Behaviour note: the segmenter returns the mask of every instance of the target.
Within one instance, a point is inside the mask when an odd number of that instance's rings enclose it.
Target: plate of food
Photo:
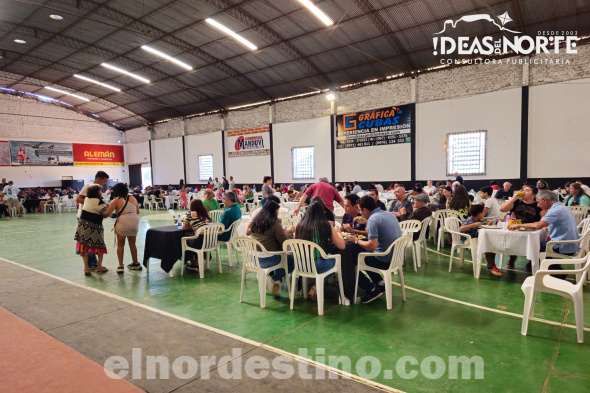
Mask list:
[[[481,226],[481,228],[490,229],[501,229],[501,227],[497,227],[499,226],[493,224],[491,225],[487,225],[485,224]]]

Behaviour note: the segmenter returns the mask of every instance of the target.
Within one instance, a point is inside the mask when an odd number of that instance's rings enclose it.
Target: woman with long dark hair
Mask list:
[[[336,249],[345,250],[346,243],[341,232],[334,228],[329,222],[325,215],[323,205],[317,202],[313,202],[309,206],[304,216],[297,226],[296,231],[296,238],[299,239],[311,241],[320,246],[327,254]],[[323,273],[335,266],[335,259],[322,259],[317,251],[314,256],[317,273]],[[316,294],[316,286],[314,285],[309,292],[310,299],[314,301],[317,299]]]
[[[186,214],[183,221],[183,229],[192,229],[196,233],[199,228],[212,222],[208,211],[201,200],[197,199],[193,199],[190,204],[190,209]],[[189,252],[190,262],[186,267],[187,270],[194,271],[198,271],[198,262],[196,254],[193,252]],[[203,243],[203,237],[202,235],[187,242],[187,246],[199,249]]]
[[[284,241],[293,237],[292,231],[283,229],[281,222],[278,218],[280,206],[277,202],[269,199],[260,210],[260,212],[255,216],[250,225],[248,230],[251,234],[253,239],[258,241],[264,246],[267,251],[282,251]],[[282,280],[285,275],[284,269],[278,269],[273,272],[267,287],[274,296],[279,297]],[[262,268],[266,268],[274,266],[281,262],[281,255],[274,255],[266,257],[259,257],[259,263]],[[294,259],[292,254],[287,256],[289,273],[293,271],[294,265]]]
[[[464,186],[457,186],[454,193],[449,201],[448,206],[449,209],[459,211],[461,215],[465,218],[469,216],[469,208],[471,204],[469,199],[468,194]]]
[[[334,226],[335,220],[335,216],[333,212],[328,209],[323,200],[319,195],[318,195],[311,197],[310,203],[317,203],[321,204],[322,207],[325,215],[331,226]]]
[[[122,183],[118,183],[113,187],[111,195],[114,199],[112,203],[115,205],[115,211],[118,216],[115,225],[115,231],[117,239],[117,253],[119,265],[117,269],[118,274],[124,274],[124,266],[123,261],[125,241],[128,240],[132,258],[132,264],[127,265],[129,270],[141,270],[142,268],[138,261],[137,255],[136,240],[139,224],[139,203],[133,196],[129,194],[128,188]]]

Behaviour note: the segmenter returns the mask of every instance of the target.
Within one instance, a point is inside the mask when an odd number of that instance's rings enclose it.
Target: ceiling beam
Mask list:
[[[223,107],[210,97],[173,76],[171,76],[155,68],[125,56],[123,56],[94,44],[90,45],[82,41],[59,34],[53,34],[44,30],[22,25],[17,26],[11,23],[0,21],[0,31],[13,31],[21,36],[42,38],[44,40],[50,40],[56,44],[77,50],[77,53],[82,52],[92,54],[107,60],[115,60],[122,65],[134,72],[137,70],[156,80],[152,80],[152,84],[163,82],[169,83],[184,90],[198,99],[203,99],[210,100],[223,110]],[[26,75],[32,77],[40,72],[45,67]],[[53,83],[61,83],[68,78],[63,78]],[[95,66],[87,69],[78,71],[79,72],[87,72]],[[112,95],[106,95],[101,97],[107,99]],[[66,56],[54,64],[70,56]]]

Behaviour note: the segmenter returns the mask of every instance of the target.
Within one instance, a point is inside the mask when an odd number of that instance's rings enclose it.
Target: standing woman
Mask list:
[[[266,175],[263,179],[262,194],[262,198],[260,202],[261,206],[265,203],[267,198],[270,196],[274,195],[274,191],[272,188],[272,177]]]
[[[211,223],[211,219],[202,201],[198,199],[193,199],[190,204],[190,210],[186,214],[183,225],[183,229],[191,229],[196,233],[199,228],[207,224]],[[194,271],[198,271],[198,261],[194,252],[190,252],[190,262],[186,267],[187,270]],[[198,249],[202,247],[203,241],[203,237],[201,234],[198,238],[190,240],[187,243],[189,247]]]
[[[214,193],[211,189],[207,188],[209,189],[205,189],[204,194],[205,199],[203,202],[204,207],[208,210],[206,211],[219,210],[220,206],[218,202],[215,198]]]
[[[102,199],[102,186],[98,185],[88,187],[77,229],[74,239],[76,242],[76,254],[80,255],[83,259],[84,265],[84,274],[88,277],[91,273],[88,264],[88,255],[96,255],[98,258],[98,264],[97,273],[105,273],[109,270],[102,266],[103,255],[107,253],[106,245],[104,241],[104,229],[102,223],[104,217],[108,217],[114,210],[115,204],[107,206]]]
[[[113,187],[112,196],[115,198],[111,204],[115,206],[115,211],[118,217],[115,223],[115,232],[117,239],[117,253],[119,265],[117,269],[118,274],[124,274],[124,266],[123,262],[125,241],[126,237],[128,239],[133,263],[128,265],[129,270],[141,270],[142,268],[138,261],[136,243],[136,237],[138,232],[139,220],[139,205],[137,200],[131,195],[129,195],[127,187],[122,183],[118,183]]]
[[[319,202],[312,202],[309,206],[305,214],[299,223],[296,228],[296,238],[299,239],[311,241],[315,243],[319,246],[328,254],[336,249],[345,250],[346,243],[341,232],[330,224],[324,213],[324,207]],[[323,273],[334,267],[335,263],[335,259],[331,258],[327,259],[322,259],[316,250],[314,256],[317,273]],[[316,301],[316,284],[309,290],[309,296],[311,300]]]

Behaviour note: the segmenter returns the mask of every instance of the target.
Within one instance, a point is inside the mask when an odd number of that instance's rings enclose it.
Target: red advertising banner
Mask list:
[[[74,165],[79,166],[123,166],[125,163],[123,146],[115,145],[78,144],[73,143],[73,147]]]

